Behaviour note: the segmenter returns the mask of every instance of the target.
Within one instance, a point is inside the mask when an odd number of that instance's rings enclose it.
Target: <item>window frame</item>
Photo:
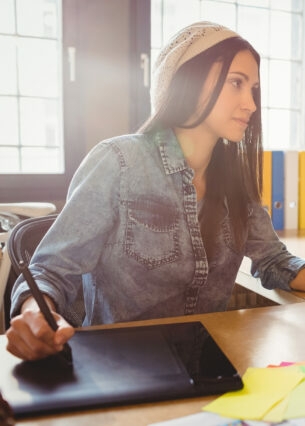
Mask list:
[[[129,118],[130,124],[130,131],[135,132],[148,118],[151,112],[150,95],[151,42],[151,4],[150,0],[130,0],[130,59],[131,63],[130,72],[130,114]],[[147,69],[144,71],[141,61],[141,55],[145,55],[147,62]],[[144,72],[148,72],[147,79],[148,85],[144,85]]]
[[[63,0],[62,5],[62,23],[63,27],[62,44],[62,73],[63,101],[63,133],[64,155],[64,172],[51,174],[32,174],[28,173],[12,174],[0,174],[0,202],[44,201],[48,201],[61,200],[65,198],[68,186],[74,172],[85,154],[85,147],[82,143],[83,124],[82,123],[79,98],[80,90],[80,81],[70,82],[69,62],[67,52],[68,46],[73,46],[77,48],[77,24],[78,4],[73,0]]]
[[[62,5],[63,33],[62,32],[63,48],[62,66],[63,78],[63,128],[65,172],[61,174],[1,174],[0,179],[0,202],[45,201],[59,201],[59,206],[65,200],[69,184],[77,168],[89,149],[86,142],[87,123],[83,113],[83,103],[86,87],[83,74],[86,67],[85,60],[86,54],[82,39],[85,29],[81,23],[82,8],[86,7],[82,0],[63,0]],[[143,87],[143,72],[140,61],[141,53],[146,53],[150,62],[150,0],[127,0],[123,7],[129,11],[126,17],[126,24],[130,28],[129,47],[128,55],[129,61],[127,73],[129,80],[129,111],[127,119],[130,132],[135,132],[140,125],[147,119],[150,113],[150,106],[149,87]],[[71,82],[69,65],[68,50],[71,46],[76,48],[76,80]],[[101,2],[110,0],[91,0]],[[86,29],[90,32],[90,28]]]

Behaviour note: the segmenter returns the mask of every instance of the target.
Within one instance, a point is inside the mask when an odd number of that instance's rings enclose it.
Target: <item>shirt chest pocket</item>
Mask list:
[[[174,207],[159,203],[155,201],[147,200],[146,201],[129,203],[127,209],[126,231],[125,234],[124,249],[127,255],[131,257],[143,265],[148,269],[152,269],[167,263],[173,262],[178,259],[180,255],[178,233],[178,216]]]

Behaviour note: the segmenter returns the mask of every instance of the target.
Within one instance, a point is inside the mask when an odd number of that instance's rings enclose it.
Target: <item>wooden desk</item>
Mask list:
[[[280,304],[304,302],[305,300],[305,292],[296,292],[298,291],[289,292],[278,289],[272,290],[265,289],[261,284],[260,279],[253,277],[250,272],[251,264],[250,259],[245,257],[236,278],[236,283],[247,289],[252,291],[276,303]],[[291,253],[300,257],[305,258],[305,231],[277,231],[280,238],[286,245],[288,249]]]
[[[305,339],[299,337],[305,334],[305,305],[298,303],[270,307],[208,314],[178,318],[166,319],[158,322],[166,323],[177,321],[187,321],[200,320],[208,329],[219,344],[242,375],[249,366],[258,367],[263,367],[271,363],[277,364],[283,361],[305,361]],[[39,426],[84,426],[91,425],[114,426],[146,426],[151,423],[200,412],[203,405],[212,400],[214,397],[200,397],[196,398],[156,403],[136,405],[78,412],[30,419],[19,421],[16,425]],[[6,336],[0,336],[0,355],[1,359],[0,380],[0,385],[4,386],[8,369],[20,361],[5,350]],[[146,321],[137,324],[152,324],[158,321]],[[127,322],[121,326],[130,326]]]

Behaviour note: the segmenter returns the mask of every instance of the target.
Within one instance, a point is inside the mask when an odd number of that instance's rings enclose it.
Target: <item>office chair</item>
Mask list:
[[[11,230],[22,220],[26,218],[44,216],[52,213],[56,211],[56,207],[53,203],[43,202],[19,202],[15,203],[0,203],[0,333],[4,332],[4,313],[3,304],[4,296],[11,269],[11,264],[7,250],[7,243]]]
[[[12,229],[7,242],[7,248],[13,269],[18,276],[19,274],[19,263],[22,259],[27,264],[28,264],[38,244],[54,222],[58,214],[52,214],[47,216],[43,216],[38,218],[32,218],[26,219],[20,222]]]
[[[10,233],[7,243],[7,249],[12,265],[12,276],[8,283],[4,298],[5,304],[5,327],[8,328],[10,319],[9,317],[11,301],[11,292],[15,281],[20,273],[19,267],[19,263],[21,260],[28,264],[36,248],[43,237],[55,221],[57,214],[51,214],[51,215],[23,220],[14,227]],[[66,320],[74,326],[81,326],[85,314],[82,287],[80,289],[76,301],[67,311],[65,316]]]

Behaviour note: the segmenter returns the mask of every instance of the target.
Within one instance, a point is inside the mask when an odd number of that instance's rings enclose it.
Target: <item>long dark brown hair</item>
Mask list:
[[[219,214],[222,210],[223,202],[227,203],[236,249],[240,250],[245,242],[249,203],[261,201],[262,176],[262,141],[260,89],[255,89],[253,96],[256,106],[256,110],[252,115],[243,140],[237,143],[219,139],[213,151],[211,159],[206,172],[206,191],[204,205],[199,219],[201,231],[208,257],[212,257],[214,249],[215,236],[220,226],[220,219]],[[233,37],[225,40],[199,54],[182,65],[174,75],[169,88],[167,98],[162,106],[144,124],[139,131],[146,133],[154,132],[159,129],[180,127],[185,128],[195,127],[205,120],[215,105],[223,86],[232,61],[238,52],[245,50],[249,50],[260,67],[260,56],[247,41],[239,37]],[[184,125],[196,109],[201,90],[213,65],[216,61],[221,63],[221,70],[214,90],[204,110],[198,119],[189,125]]]

